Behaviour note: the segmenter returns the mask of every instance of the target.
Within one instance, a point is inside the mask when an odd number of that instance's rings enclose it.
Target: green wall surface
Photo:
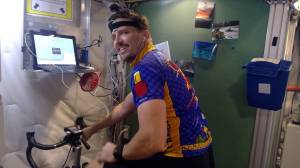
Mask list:
[[[269,8],[268,4],[262,0],[215,0],[216,4],[214,20],[217,23],[225,21],[240,20],[240,32],[238,40],[228,40],[220,42],[217,51],[217,55],[213,61],[201,60],[195,60],[195,76],[191,81],[196,90],[199,98],[201,107],[209,122],[209,126],[212,131],[216,166],[218,168],[247,168],[249,163],[256,112],[255,108],[247,106],[245,88],[245,70],[241,68],[254,57],[261,57],[263,54],[268,18]],[[173,59],[192,60],[192,51],[194,41],[211,41],[211,29],[197,28],[194,27],[197,0],[150,0],[139,4],[137,11],[149,18],[152,35],[154,43],[168,41],[170,46],[171,55]]]

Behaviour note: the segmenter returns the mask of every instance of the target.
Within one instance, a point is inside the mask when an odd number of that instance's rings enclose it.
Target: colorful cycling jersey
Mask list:
[[[166,102],[167,120],[167,146],[164,153],[166,156],[177,157],[199,156],[209,147],[212,141],[211,134],[207,127],[207,121],[200,109],[198,99],[195,94],[195,90],[190,84],[189,80],[185,76],[178,66],[169,60],[164,60],[164,59],[161,53],[150,45],[148,45],[135,60],[133,65],[133,69],[131,73],[131,89],[133,94],[134,102],[137,107],[146,101],[154,99],[162,99]]]

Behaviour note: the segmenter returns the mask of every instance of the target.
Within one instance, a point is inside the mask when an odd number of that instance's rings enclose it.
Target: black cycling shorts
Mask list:
[[[164,156],[162,154],[158,154],[150,158],[141,160],[128,160],[116,163],[105,163],[103,167],[104,168],[214,168],[214,160],[212,148],[211,146],[207,151],[200,156],[194,157],[177,158]]]

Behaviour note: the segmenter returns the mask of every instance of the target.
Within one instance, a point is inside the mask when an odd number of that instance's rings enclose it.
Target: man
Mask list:
[[[84,138],[87,140],[98,130],[112,125],[123,119],[130,113],[137,110],[139,128],[137,132],[129,142],[123,146],[118,146],[108,141],[99,152],[96,158],[97,161],[104,162],[104,167],[150,167],[179,168],[183,167],[194,168],[210,168],[213,163],[211,148],[211,144],[212,140],[210,132],[207,127],[207,122],[204,116],[201,112],[195,92],[187,79],[177,65],[165,59],[152,43],[148,22],[145,17],[129,11],[120,11],[113,14],[109,19],[109,27],[112,33],[113,46],[122,60],[128,61],[133,68],[131,74],[131,91],[122,103],[115,107],[109,117],[92,125],[84,129]]]

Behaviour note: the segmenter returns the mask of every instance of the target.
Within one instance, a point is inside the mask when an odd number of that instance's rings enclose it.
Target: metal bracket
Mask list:
[[[272,4],[284,4],[289,2],[291,0],[266,0],[267,3],[271,5]]]
[[[289,109],[285,109],[288,107],[285,103],[281,111],[273,111],[261,109],[257,110],[254,132],[253,139],[251,155],[249,168],[257,168],[274,167],[275,165],[277,148],[278,148],[280,132],[283,119],[283,114]],[[295,33],[295,24],[290,20],[291,10],[292,10],[291,6],[292,0],[265,0],[270,4],[270,8],[266,38],[264,54],[264,58],[273,58],[280,59],[291,60],[291,55],[293,41],[293,37]],[[285,102],[290,102],[287,100],[285,100]]]

